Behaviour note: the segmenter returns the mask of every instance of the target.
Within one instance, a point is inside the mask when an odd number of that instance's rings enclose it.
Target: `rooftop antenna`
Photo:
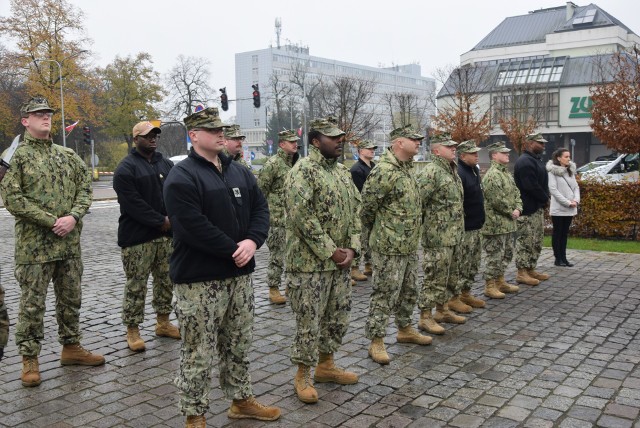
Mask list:
[[[282,23],[281,24],[281,19],[280,17],[276,17],[275,22],[275,28],[277,39],[277,49],[280,49],[280,39]]]

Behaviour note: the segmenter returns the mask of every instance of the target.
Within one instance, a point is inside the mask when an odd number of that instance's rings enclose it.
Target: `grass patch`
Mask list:
[[[569,237],[567,245],[568,249],[584,250],[608,252],[633,253],[640,254],[640,241],[609,240],[591,239],[582,238]],[[543,246],[547,247],[551,247],[551,236],[545,236],[544,239]]]

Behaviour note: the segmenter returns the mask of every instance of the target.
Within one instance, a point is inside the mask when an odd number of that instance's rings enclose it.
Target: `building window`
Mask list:
[[[529,118],[533,118],[539,122],[557,122],[559,119],[559,95],[557,92],[549,93],[545,92],[541,93],[525,92],[526,93],[502,94],[494,95],[492,99],[492,120],[494,125],[498,125],[501,118],[509,119],[515,117],[519,122],[526,122]]]

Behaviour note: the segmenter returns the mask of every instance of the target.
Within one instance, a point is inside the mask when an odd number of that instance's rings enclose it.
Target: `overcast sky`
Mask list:
[[[526,14],[532,10],[566,5],[564,1],[542,0],[519,1],[515,0],[453,0],[432,2],[423,0],[396,0],[388,2],[333,0],[316,1],[292,0],[200,0],[182,1],[160,0],[67,0],[85,13],[85,29],[92,40],[95,65],[105,66],[117,56],[134,55],[141,51],[151,53],[157,72],[166,73],[175,63],[178,55],[206,57],[211,60],[212,88],[228,87],[229,98],[235,98],[235,53],[266,48],[276,44],[274,23],[277,16],[282,20],[281,45],[287,41],[308,46],[312,55],[371,66],[414,63],[421,64],[423,76],[432,76],[436,68],[459,63],[460,55],[468,51],[507,17]],[[596,4],[619,20],[636,33],[640,35],[640,0],[599,0]],[[9,0],[0,0],[0,16],[9,15]],[[235,114],[232,107],[222,118]],[[589,3],[574,2],[580,7]]]

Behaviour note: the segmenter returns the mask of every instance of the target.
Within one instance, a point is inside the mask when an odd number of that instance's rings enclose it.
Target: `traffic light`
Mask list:
[[[226,93],[226,87],[220,89],[219,90],[221,93],[220,99],[221,103],[221,107],[223,111],[227,111],[228,109],[228,97]]]
[[[260,106],[260,94],[258,84],[251,85],[254,90],[252,95],[253,97],[253,104],[255,108],[259,108]]]
[[[86,144],[91,145],[91,139],[92,141],[91,135],[91,131],[89,127],[88,126],[84,126],[86,127],[83,127],[83,142]]]

